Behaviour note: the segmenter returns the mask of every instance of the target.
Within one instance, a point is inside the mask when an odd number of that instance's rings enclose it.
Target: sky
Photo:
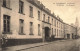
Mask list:
[[[76,18],[77,16],[79,23],[80,26],[80,20],[79,22],[80,18],[80,0],[38,0],[42,3],[43,3],[44,6],[50,10],[51,10],[52,14],[54,11],[55,15],[57,15],[66,23],[71,24],[71,23],[75,24]]]

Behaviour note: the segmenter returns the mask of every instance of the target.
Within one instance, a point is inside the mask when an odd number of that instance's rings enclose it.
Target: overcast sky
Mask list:
[[[78,20],[80,20],[80,0],[38,0],[41,1],[46,7],[46,8],[50,9],[52,13],[53,12],[56,14],[54,15],[59,15],[62,20],[63,18],[63,21],[69,24],[74,23],[75,24],[76,17],[78,17]],[[80,25],[80,22],[79,23]]]

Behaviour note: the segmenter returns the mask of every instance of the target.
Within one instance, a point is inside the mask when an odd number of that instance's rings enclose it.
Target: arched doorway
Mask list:
[[[49,27],[45,27],[45,39],[46,41],[49,37],[50,31]]]

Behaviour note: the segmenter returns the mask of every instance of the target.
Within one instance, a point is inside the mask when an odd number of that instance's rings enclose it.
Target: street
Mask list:
[[[49,43],[49,44],[46,45],[43,45],[43,46],[36,46],[32,48],[24,48],[24,49],[16,50],[16,51],[79,51],[79,45],[80,43],[79,42],[80,42],[80,39],[77,39],[77,40],[58,40],[58,41],[54,41]],[[10,51],[10,50],[3,50],[3,51]],[[36,45],[36,44],[35,45]],[[17,47],[18,48],[18,47]],[[12,51],[12,50],[11,51]]]
[[[43,46],[33,48],[29,49],[19,50],[22,51],[79,51],[78,46],[76,46],[77,41],[76,43],[77,40],[70,40],[68,41],[62,41],[53,43]]]

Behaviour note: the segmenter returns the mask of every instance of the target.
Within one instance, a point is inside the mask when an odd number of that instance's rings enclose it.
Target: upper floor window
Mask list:
[[[55,22],[55,26],[56,26],[56,22],[58,21],[55,20],[54,24]]]
[[[60,22],[59,24],[59,29],[60,27]]]
[[[19,22],[20,20],[20,34],[23,34],[24,28],[24,20],[20,19]]]
[[[38,11],[38,20],[40,20],[40,11]]]
[[[52,20],[52,26],[53,24],[53,18]]]
[[[62,23],[61,25],[61,30],[62,28]]]
[[[57,28],[58,26],[58,20],[57,22]]]
[[[43,14],[43,21],[45,21],[45,14]]]
[[[62,22],[61,24],[61,30],[62,28]]]
[[[33,35],[33,22],[30,22],[30,35]]]
[[[19,3],[19,13],[23,13],[24,7],[24,2],[23,2],[20,0]]]
[[[33,8],[34,7],[30,6],[30,17],[33,17]]]
[[[50,20],[50,17],[48,17],[48,24]]]
[[[40,24],[38,24],[38,35],[42,35],[40,33]]]
[[[55,37],[56,35],[56,28],[55,30]]]
[[[58,28],[57,30],[57,37],[58,35]]]
[[[10,32],[10,16],[6,15],[4,15],[3,18],[3,32],[8,33]]]
[[[3,0],[3,6],[6,7],[6,0]]]
[[[10,8],[10,0],[3,0],[3,7],[7,7]]]
[[[52,29],[52,36],[53,34],[53,27]]]

